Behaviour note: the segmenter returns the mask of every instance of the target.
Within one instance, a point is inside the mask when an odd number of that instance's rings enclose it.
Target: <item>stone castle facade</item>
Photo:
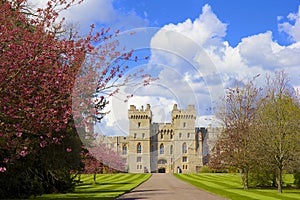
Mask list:
[[[171,115],[171,123],[152,123],[152,112],[149,104],[147,104],[145,109],[144,107],[138,109],[133,104],[128,111],[129,125],[129,135],[125,137],[123,136],[117,136],[105,137],[106,141],[103,141],[116,151],[120,153],[127,166],[127,171],[130,173],[143,173],[148,172],[157,173],[197,173],[203,165],[204,159],[206,155],[202,154],[204,150],[208,155],[209,151],[208,143],[209,141],[208,136],[211,129],[199,128],[195,128],[196,116],[196,111],[194,106],[190,105],[185,109],[179,109],[175,103]]]

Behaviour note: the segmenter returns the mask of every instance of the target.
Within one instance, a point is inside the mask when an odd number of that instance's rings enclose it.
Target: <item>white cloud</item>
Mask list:
[[[227,25],[221,22],[213,12],[209,6],[205,4],[199,17],[194,20],[188,19],[182,23],[174,24],[169,24],[158,30],[151,40],[150,44],[145,44],[138,46],[144,48],[151,47],[151,59],[148,66],[139,66],[149,72],[155,71],[158,75],[159,79],[149,86],[145,87],[139,87],[132,90],[123,90],[129,93],[134,93],[133,98],[129,100],[129,104],[135,104],[138,108],[142,105],[151,104],[154,115],[154,121],[159,122],[163,122],[168,121],[173,104],[178,103],[180,108],[185,108],[189,104],[195,104],[198,111],[198,115],[197,126],[206,125],[215,120],[209,109],[219,100],[221,95],[224,94],[224,88],[236,81],[243,81],[248,80],[258,74],[264,74],[283,69],[291,76],[291,82],[295,87],[300,85],[299,75],[300,59],[300,42],[295,42],[287,46],[282,46],[274,40],[271,31],[249,36],[241,39],[241,42],[237,46],[233,47],[224,39],[226,35]],[[119,102],[113,100],[110,108],[113,112],[105,120],[106,125],[103,131],[111,134],[127,134],[128,129],[127,110],[129,105]],[[296,21],[294,25],[289,24],[290,28],[287,25],[281,24],[282,31],[286,31],[295,41],[299,41],[297,34],[290,30],[299,30],[299,14],[289,15],[289,18]],[[139,41],[142,37],[139,36]]]
[[[150,104],[153,118],[152,117],[152,122],[171,122],[171,111],[175,103],[177,103],[175,100],[166,98],[161,96],[134,96],[127,102],[122,101],[124,100],[117,98],[116,96],[109,99],[110,103],[106,108],[106,110],[110,110],[110,114],[106,115],[102,123],[98,124],[96,129],[97,133],[105,135],[128,135],[129,126],[128,113],[129,105],[135,105],[139,110],[143,105],[145,109],[146,104]]]
[[[298,8],[298,12],[296,13],[289,13],[287,17],[289,21],[287,22],[282,23],[278,25],[279,31],[285,32],[286,33],[290,36],[293,41],[300,42],[300,5]]]
[[[188,18],[185,22],[176,24],[177,25],[171,24],[167,25],[163,27],[163,29],[168,30],[174,31],[182,34],[187,37],[191,38],[200,45],[203,46],[211,44],[220,41],[218,40],[226,35],[226,29],[227,25],[221,22],[217,17],[211,10],[210,6],[206,4],[202,9],[202,14],[197,19],[192,22],[192,20]]]
[[[110,26],[113,31],[119,29],[126,30],[131,28],[140,27],[145,27],[148,23],[148,21],[140,17],[133,11],[127,13],[123,13],[119,10],[115,9],[113,5],[113,0],[84,0],[81,4],[73,6],[66,10],[60,13],[60,18],[65,17],[67,23],[73,24],[77,27],[83,32],[85,33],[88,31],[91,24],[98,24],[108,26]],[[35,7],[45,7],[48,0],[42,0],[37,2],[36,0],[29,0],[29,4]]]
[[[151,48],[158,49],[162,51],[152,50],[151,63],[158,63],[164,66],[160,73],[160,77],[163,77],[164,84],[173,86],[176,90],[182,103],[184,105],[188,96],[195,96],[196,103],[200,106],[199,118],[203,115],[210,114],[205,111],[218,96],[222,94],[223,87],[232,84],[235,80],[240,81],[248,80],[259,74],[264,74],[283,69],[292,76],[292,84],[299,85],[299,72],[296,72],[300,65],[299,48],[300,44],[294,43],[288,46],[282,46],[273,40],[271,31],[243,38],[239,44],[235,47],[230,46],[228,42],[223,38],[226,36],[227,25],[221,22],[213,12],[209,6],[205,5],[202,10],[202,14],[195,20],[188,19],[182,23],[166,25],[159,30],[151,40]],[[290,19],[297,20],[293,29],[298,29],[297,33],[300,33],[298,25],[299,18],[299,14],[289,15]],[[177,71],[178,76],[174,76],[170,68]],[[192,91],[194,95],[187,95],[186,89]],[[297,38],[297,35],[291,32],[292,36]],[[198,122],[203,124],[203,119]]]

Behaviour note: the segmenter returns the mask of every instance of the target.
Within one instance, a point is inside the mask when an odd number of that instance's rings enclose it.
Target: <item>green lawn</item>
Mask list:
[[[239,174],[230,174],[208,173],[204,173],[200,174],[173,174],[178,178],[198,187],[208,191],[230,199],[237,200],[251,200],[255,199],[268,200],[300,200],[300,189],[296,190],[297,189],[285,189],[282,194],[278,194],[277,189],[254,189],[244,190],[241,184],[241,180]],[[284,180],[286,184],[291,184],[293,179],[288,175]]]
[[[73,193],[59,194],[46,194],[35,198],[42,199],[113,199],[131,190],[136,187],[140,184],[148,179],[152,174],[123,174],[97,174],[97,182],[95,185],[93,182],[93,175],[81,175],[81,181],[84,181],[78,185]]]

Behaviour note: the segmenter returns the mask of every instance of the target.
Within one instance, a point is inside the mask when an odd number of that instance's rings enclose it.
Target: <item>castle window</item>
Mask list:
[[[166,164],[167,162],[167,160],[163,159],[159,159],[157,162],[157,164]]]
[[[179,133],[179,138],[182,138],[182,133]]]
[[[139,142],[137,145],[137,152],[139,155],[142,151],[141,148],[141,144]]]
[[[190,133],[189,134],[188,132],[187,137],[190,138]]]
[[[127,155],[127,146],[125,145],[123,145],[122,152],[123,155]]]
[[[138,164],[137,167],[137,169],[142,169],[142,165],[140,164]]]
[[[141,122],[138,122],[138,129],[141,125]]]
[[[145,136],[145,133],[142,133],[142,137],[144,140]]]
[[[160,146],[160,154],[164,154],[164,145],[162,143]]]
[[[161,134],[161,139],[163,139],[163,134]]]
[[[170,134],[170,139],[173,139],[173,133]]]
[[[182,158],[182,162],[187,162],[187,156],[183,156]]]
[[[134,133],[134,139],[136,139],[137,135],[138,134]]]
[[[141,163],[140,162],[142,161],[142,157],[140,156],[137,157],[137,162]]]
[[[187,153],[187,147],[186,143],[183,143],[182,146],[182,153],[185,154]]]
[[[183,128],[186,128],[186,122],[183,123]]]
[[[170,148],[170,154],[173,154],[173,145],[171,145]]]

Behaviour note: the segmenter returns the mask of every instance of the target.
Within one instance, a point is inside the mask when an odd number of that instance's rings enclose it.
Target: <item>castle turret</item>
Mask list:
[[[196,111],[194,105],[188,105],[187,109],[178,109],[176,104],[175,106],[174,104],[172,112],[172,122],[174,129],[174,134],[175,138],[174,140],[175,152],[175,157],[179,159],[174,160],[176,166],[180,167],[183,173],[188,173],[195,170],[196,166],[200,166],[203,162],[199,162],[199,152],[198,152],[200,148],[198,147],[199,143],[196,140],[195,126],[196,116]]]
[[[138,110],[134,105],[130,105],[130,109],[128,110],[129,126],[129,138],[130,142],[129,153],[129,166],[130,172],[135,173],[141,173],[146,170],[150,170],[150,136],[151,130],[152,112],[148,103],[145,110],[143,106]]]

